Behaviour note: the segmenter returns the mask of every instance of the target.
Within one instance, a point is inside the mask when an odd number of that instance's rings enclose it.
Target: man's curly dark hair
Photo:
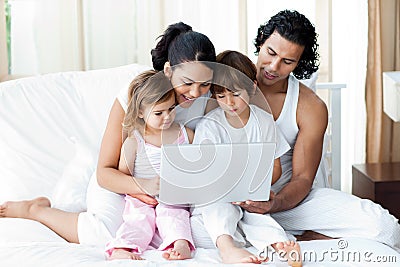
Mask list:
[[[258,28],[257,36],[254,42],[256,49],[255,55],[258,55],[261,47],[274,31],[277,31],[282,37],[291,42],[304,46],[304,50],[297,66],[293,71],[294,76],[299,79],[306,79],[310,78],[311,74],[317,71],[319,66],[319,57],[317,39],[317,33],[315,32],[315,28],[305,16],[296,11],[284,10],[275,15],[266,23]]]

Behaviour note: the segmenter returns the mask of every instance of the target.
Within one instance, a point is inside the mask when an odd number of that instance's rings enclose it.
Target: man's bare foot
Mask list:
[[[300,247],[298,243],[294,241],[287,241],[285,242],[279,242],[273,245],[279,256],[287,260],[289,266],[296,267],[301,267],[302,265],[302,260]]]
[[[118,248],[114,249],[108,259],[110,260],[123,259],[140,260],[144,260],[139,255],[135,253],[122,248]]]
[[[295,236],[298,242],[299,241],[306,241],[317,240],[321,240],[334,239],[330,237],[313,231],[307,230],[308,231],[303,231],[305,232],[301,235]]]
[[[163,258],[167,259],[168,260],[183,260],[191,258],[191,252],[189,244],[187,240],[176,240],[174,243],[174,248],[171,248],[162,254]]]
[[[17,201],[10,201],[6,202],[1,205],[0,206],[0,217],[17,218],[31,219],[32,217],[31,215],[35,212],[35,208],[40,207],[50,207],[50,200],[44,197],[39,197],[31,200]]]

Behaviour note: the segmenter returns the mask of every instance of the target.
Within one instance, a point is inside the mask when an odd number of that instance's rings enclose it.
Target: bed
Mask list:
[[[112,103],[120,89],[127,86],[134,76],[149,67],[133,64],[114,68],[81,72],[62,72],[31,77],[0,83],[0,203],[9,200],[20,200],[43,196],[50,198],[54,206],[71,211],[84,211],[87,184],[95,168],[102,135]],[[199,266],[222,265],[216,250],[198,248],[193,259],[177,262],[163,260],[159,251],[153,250],[146,251],[144,255],[145,261],[133,262],[128,260],[106,261],[103,248],[69,243],[43,225],[34,221],[20,219],[0,218],[0,266],[132,266]],[[400,254],[387,246],[370,240],[347,238],[343,239],[300,242],[304,259],[304,266],[369,266],[380,265],[397,266],[400,261]],[[328,174],[319,182],[321,186],[341,187],[337,180],[340,175],[340,168],[335,161],[340,154],[340,145],[328,145],[334,149],[327,152],[323,162],[328,161]],[[286,266],[285,262],[272,253],[268,266]],[[323,84],[318,86],[322,89],[333,88],[340,91],[341,85]],[[327,138],[331,142],[340,142],[334,131],[330,131]],[[338,106],[330,108],[332,128],[337,120],[334,113]],[[335,94],[330,90],[333,100]]]

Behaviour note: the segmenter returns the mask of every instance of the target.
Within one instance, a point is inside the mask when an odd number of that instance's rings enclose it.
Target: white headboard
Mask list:
[[[346,84],[332,83],[317,83],[316,86],[317,90],[317,94],[323,98],[328,107],[329,117],[328,125],[324,145],[325,145],[323,158],[321,160],[321,164],[325,165],[326,175],[323,187],[331,187],[338,190],[341,190],[341,89],[346,88]]]

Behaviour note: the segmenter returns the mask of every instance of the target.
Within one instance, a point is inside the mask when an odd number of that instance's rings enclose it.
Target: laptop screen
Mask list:
[[[216,202],[227,202],[251,200],[260,201],[268,200],[272,177],[272,173],[276,144],[274,143],[231,143],[227,144],[197,144],[163,145],[161,156],[160,187],[159,202],[167,204],[178,204],[183,205],[188,204],[195,204],[198,206],[210,204]]]

